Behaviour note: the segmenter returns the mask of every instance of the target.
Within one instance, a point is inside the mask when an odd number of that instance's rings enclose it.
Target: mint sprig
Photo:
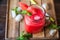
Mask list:
[[[51,23],[48,27],[50,29],[60,29],[60,26],[58,26],[55,24]]]
[[[27,11],[26,10],[22,10],[21,14],[22,13],[23,14],[27,14]]]
[[[20,14],[20,11],[16,10],[19,8],[17,7],[15,7],[15,8],[11,10],[15,11],[16,15]]]
[[[33,36],[29,33],[24,34],[24,32],[23,32],[19,35],[21,36],[16,39],[19,40],[30,40],[28,39],[32,37]]]
[[[25,14],[23,15],[27,14],[29,16],[33,15],[29,12],[25,10],[23,10],[22,9],[21,14]]]
[[[19,8],[17,7],[11,10],[15,11],[16,15],[21,14],[31,16],[32,14],[26,10],[22,10],[20,11],[16,10]]]

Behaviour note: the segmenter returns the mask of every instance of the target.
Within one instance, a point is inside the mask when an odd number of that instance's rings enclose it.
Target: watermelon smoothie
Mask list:
[[[24,18],[25,22],[24,20],[25,24],[25,28],[27,32],[31,33],[35,33],[42,30],[45,24],[45,15],[44,14],[46,13],[42,12],[44,11],[39,8],[39,10],[37,7],[36,11],[37,9],[36,13],[35,13],[32,15],[31,16],[25,15]]]
[[[37,7],[33,6],[28,6],[25,4],[20,3],[20,7],[24,10],[26,10],[32,14],[31,16],[27,15],[24,15],[24,20],[25,26],[25,30],[30,33],[35,33],[40,31],[44,28],[45,22],[45,12],[43,8],[41,6],[40,8],[36,6]],[[23,9],[22,7],[23,5]]]

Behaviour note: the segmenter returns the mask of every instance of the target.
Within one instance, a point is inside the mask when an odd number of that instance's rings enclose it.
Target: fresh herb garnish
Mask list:
[[[25,10],[23,10],[22,9],[21,14],[27,14],[29,16],[33,15],[29,12]]]
[[[29,16],[33,15],[32,14],[28,12],[27,15]]]
[[[15,11],[16,15],[20,14],[21,13],[17,10],[18,8],[19,7],[15,7],[15,8],[11,10]]]
[[[57,25],[55,24],[50,24],[48,27],[51,29],[56,29],[57,27]]]
[[[19,40],[30,40],[28,39],[32,37],[33,36],[29,33],[24,34],[24,32],[23,32],[19,35],[21,36],[16,39]]]
[[[22,14],[27,14],[27,11],[26,10],[22,10],[21,13]]]
[[[17,7],[11,10],[15,11],[16,15],[21,14],[26,15],[27,14],[29,16],[33,15],[29,12],[25,10],[20,11],[16,10],[19,8]]]
[[[55,24],[52,24],[52,23],[47,27],[50,29],[60,29],[60,27]]]

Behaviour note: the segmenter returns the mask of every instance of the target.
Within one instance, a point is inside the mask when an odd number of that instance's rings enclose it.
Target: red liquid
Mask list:
[[[23,11],[24,10],[28,10],[26,11],[31,12],[32,15],[31,16],[25,15],[24,17],[25,29],[27,32],[31,33],[35,33],[42,30],[45,24],[45,14],[42,9],[35,5],[28,6],[27,4],[20,2],[19,3],[19,4]]]
[[[40,8],[39,11],[35,14],[34,14],[31,16],[25,15],[24,17],[25,27],[26,31],[30,33],[34,33],[38,32],[42,30],[45,24],[45,14],[44,16],[45,12],[44,14],[43,12]],[[39,17],[37,18],[34,17]],[[34,20],[34,18],[35,18],[35,19]],[[37,19],[38,19],[38,20],[37,21]]]

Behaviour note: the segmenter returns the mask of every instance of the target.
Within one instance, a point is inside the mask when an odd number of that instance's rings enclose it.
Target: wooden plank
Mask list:
[[[41,1],[43,0],[35,0],[38,4],[39,5],[41,6]]]
[[[49,13],[51,17],[53,17],[56,22],[55,23],[57,24],[55,12],[53,1],[54,0],[50,0],[47,2],[51,4],[51,8],[52,9],[48,10],[48,14]],[[50,35],[49,32],[50,30],[47,28],[45,28],[45,33],[47,38],[51,38],[51,37],[51,36],[48,35]],[[59,36],[58,29],[57,32],[54,36],[55,37],[52,37],[53,38],[58,38]]]
[[[20,33],[25,30],[24,21],[24,20],[20,22]]]
[[[33,38],[44,38],[45,37],[44,34],[44,30],[41,30],[43,31],[33,34]]]
[[[8,22],[9,24],[8,20],[9,16],[8,15],[9,9],[8,11],[9,7],[9,0],[7,0],[7,6],[6,17],[6,21],[5,32],[5,37],[6,39],[8,35],[7,31],[8,33],[7,28],[8,30]]]
[[[11,9],[15,7],[16,7],[18,1],[16,0],[11,0],[10,3],[9,16],[9,25],[8,34],[8,38],[13,38],[17,37],[17,34],[15,33],[18,33],[16,29],[16,26],[18,26],[19,26],[19,25],[18,25],[19,23],[18,23],[13,19],[12,20],[11,13]],[[44,30],[41,30],[43,31],[35,34],[33,34],[33,39],[36,38],[45,38],[45,33],[46,34],[46,39],[48,37],[47,34],[49,31],[48,30],[50,29],[46,29],[46,30],[44,35]],[[52,0],[49,0],[51,1],[47,1],[52,4],[51,9],[52,10],[49,10],[50,15],[56,20],[55,11],[54,12],[55,8],[54,10],[54,5]],[[25,30],[24,27],[24,21],[23,19],[20,23],[20,30],[20,32],[24,31]],[[30,5],[30,1],[28,0],[21,0],[21,2],[23,2],[29,5]],[[37,0],[39,1],[35,0],[37,1],[40,6],[41,4],[41,0]],[[58,30],[57,33],[55,37],[58,38]],[[56,24],[57,24],[57,23],[56,22]],[[17,28],[17,29],[18,29],[19,28]]]
[[[16,32],[16,25],[17,25],[15,20],[13,18],[12,20],[11,13],[11,9],[17,6],[17,4],[19,0],[10,0],[10,4],[9,11],[9,22],[8,33],[8,38],[13,38],[17,37]]]

